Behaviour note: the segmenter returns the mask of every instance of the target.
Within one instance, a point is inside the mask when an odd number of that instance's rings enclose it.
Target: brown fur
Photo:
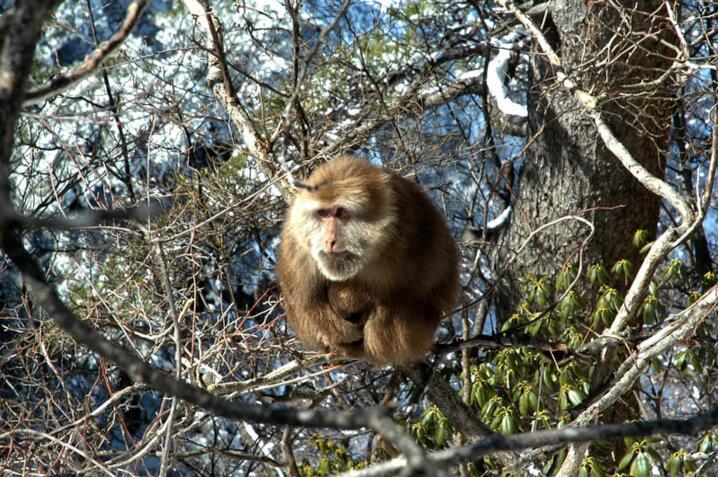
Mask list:
[[[301,340],[313,348],[367,360],[376,364],[405,364],[420,360],[433,344],[435,330],[442,316],[453,306],[458,290],[458,255],[455,244],[441,214],[417,184],[362,160],[344,155],[321,166],[306,180],[310,188],[299,191],[288,211],[278,256],[278,273],[285,299],[287,317]],[[362,268],[347,280],[333,281],[320,271],[317,260],[310,252],[322,223],[313,214],[315,203],[323,207],[339,206],[352,208],[352,215],[344,229],[349,241],[354,241],[363,252],[357,262]]]

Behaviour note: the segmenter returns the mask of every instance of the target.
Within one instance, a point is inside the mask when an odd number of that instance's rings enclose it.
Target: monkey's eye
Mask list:
[[[329,217],[330,213],[327,209],[318,209],[316,212],[319,217],[321,218],[325,218]]]
[[[349,215],[349,211],[344,208],[340,207],[338,207],[335,212],[335,217],[339,219],[347,219]]]

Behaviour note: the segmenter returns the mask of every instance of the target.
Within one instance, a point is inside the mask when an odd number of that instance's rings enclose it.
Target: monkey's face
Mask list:
[[[339,282],[355,277],[371,262],[380,259],[391,234],[387,234],[397,215],[389,186],[390,176],[381,169],[359,160],[346,158],[327,163],[321,167],[308,179],[308,183],[296,196],[289,214],[290,233],[307,251],[324,277],[332,281]]]
[[[309,221],[313,225],[309,238],[310,252],[322,274],[331,281],[344,281],[351,278],[361,271],[364,266],[370,241],[363,226],[363,222],[356,211],[346,205],[336,204],[315,204],[308,212],[311,217]]]
[[[368,214],[359,204],[348,201],[330,203],[305,199],[296,204],[294,213],[295,217],[293,221],[298,237],[310,254],[323,276],[332,281],[339,282],[347,280],[357,275],[376,257],[385,238],[389,217],[377,217],[373,214]]]

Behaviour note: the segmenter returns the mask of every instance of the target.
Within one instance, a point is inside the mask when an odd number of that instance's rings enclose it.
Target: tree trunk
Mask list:
[[[640,228],[655,233],[659,212],[659,199],[630,175],[602,142],[592,121],[586,117],[572,96],[554,80],[555,69],[540,54],[533,55],[534,84],[530,91],[529,104],[530,143],[523,160],[519,190],[515,194],[511,226],[502,241],[504,258],[512,257],[533,230],[564,215],[579,215],[594,223],[595,233],[584,251],[584,264],[600,263],[608,267],[619,259],[628,258],[635,266],[640,257],[631,243],[634,232]],[[637,160],[657,176],[663,176],[671,112],[667,86],[635,97],[621,97],[617,94],[626,85],[657,77],[668,68],[668,61],[652,54],[659,52],[671,57],[656,39],[644,39],[632,54],[606,65],[611,56],[605,48],[612,36],[611,52],[624,50],[634,37],[616,37],[608,26],[624,34],[623,27],[637,32],[653,28],[666,37],[666,25],[656,25],[640,12],[622,12],[634,20],[628,25],[624,25],[618,12],[606,2],[587,2],[575,0],[550,2],[551,17],[544,22],[544,32],[561,58],[564,69],[584,90],[606,97],[601,111],[617,136]],[[519,298],[517,278],[527,274],[555,276],[565,261],[576,261],[578,248],[589,232],[588,227],[569,219],[540,231],[508,267],[500,311],[504,315],[513,311]],[[654,11],[659,2],[643,2],[643,11]]]
[[[510,228],[501,240],[506,269],[502,276],[498,308],[500,322],[515,311],[521,297],[518,278],[528,274],[554,277],[566,261],[577,263],[579,250],[590,229],[576,220],[562,221],[539,232],[512,262],[508,261],[526,240],[531,232],[555,219],[568,215],[582,216],[594,224],[594,235],[583,251],[584,268],[596,262],[608,268],[621,258],[630,259],[636,271],[640,257],[632,242],[634,231],[644,229],[654,236],[659,218],[660,199],[642,186],[605,147],[592,121],[586,117],[573,97],[555,79],[556,70],[539,51],[533,58],[533,86],[528,97],[530,141],[523,162]],[[535,19],[560,57],[564,71],[583,89],[601,98],[602,115],[635,159],[655,175],[663,177],[671,116],[672,85],[666,80],[653,89],[639,91],[633,96],[627,95],[627,86],[654,80],[666,72],[674,53],[660,43],[659,39],[673,40],[671,25],[651,13],[667,14],[660,1],[625,2],[631,10],[618,11],[615,3],[572,0],[549,2],[549,17]],[[572,446],[559,474],[576,475],[586,451],[585,445]],[[621,421],[634,413],[633,400],[619,410],[624,416],[603,417],[609,421]]]

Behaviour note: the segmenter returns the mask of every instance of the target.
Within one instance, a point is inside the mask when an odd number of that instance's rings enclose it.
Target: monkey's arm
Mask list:
[[[341,318],[334,312],[328,298],[328,288],[326,279],[322,277],[315,263],[305,250],[301,248],[293,235],[286,235],[280,246],[278,262],[278,275],[282,284],[284,299],[283,303],[289,321],[301,341],[314,349],[327,352],[336,343],[352,343],[362,338],[361,326]],[[345,305],[346,300],[342,299],[339,305]]]
[[[366,322],[369,312],[373,305],[373,302],[369,295],[362,288],[349,283],[346,282],[342,283],[329,283],[326,293],[327,301],[335,315],[358,326],[362,326]]]
[[[400,304],[382,305],[375,307],[372,311],[365,325],[364,332],[364,350],[367,359],[375,363],[409,364],[421,360],[431,348],[434,341],[434,332],[441,317],[441,312],[426,300],[417,298]]]
[[[330,302],[326,299],[326,295],[310,297],[309,296],[293,297],[287,295],[285,302],[285,307],[289,321],[297,333],[298,338],[311,347],[326,352],[334,352],[355,357],[359,355],[350,352],[356,349],[358,342],[361,350],[363,320],[352,321],[338,315]],[[354,318],[351,313],[349,318]]]

